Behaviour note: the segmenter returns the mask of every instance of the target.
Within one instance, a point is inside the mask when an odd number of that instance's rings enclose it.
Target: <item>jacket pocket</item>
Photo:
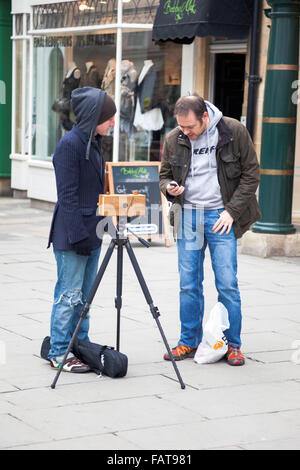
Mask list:
[[[239,178],[241,174],[241,170],[239,156],[231,153],[222,153],[221,151],[220,155],[226,174],[227,178],[232,179]]]
[[[173,176],[175,181],[179,184],[182,182],[184,173],[187,171],[187,163],[181,158],[177,156],[171,156],[170,158],[170,162],[172,169]]]
[[[249,226],[261,218],[261,215],[258,203],[255,194],[250,200],[247,207],[245,209],[242,213],[238,220],[240,226],[249,225]]]
[[[85,216],[88,216],[93,214],[96,215],[96,209],[92,208],[80,208],[80,213]]]

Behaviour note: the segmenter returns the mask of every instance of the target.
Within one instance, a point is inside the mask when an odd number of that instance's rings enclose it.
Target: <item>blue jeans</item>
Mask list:
[[[218,300],[226,307],[229,316],[230,328],[224,332],[230,346],[241,347],[241,303],[237,277],[237,244],[233,228],[227,236],[225,232],[221,235],[212,231],[213,226],[224,209],[214,210],[182,209],[182,223],[178,235],[177,245],[178,249],[178,264],[180,279],[180,308],[181,334],[179,343],[189,347],[197,348],[202,339],[202,323],[204,312],[204,302],[203,287],[204,273],[203,269],[205,250],[208,245],[210,251],[212,267],[215,275],[215,283],[218,294]]]
[[[69,343],[79,320],[82,307],[86,300],[97,274],[100,252],[100,248],[93,251],[90,256],[81,256],[72,251],[54,250],[57,266],[57,275],[58,277],[54,293],[54,300],[51,317],[50,331],[51,341],[50,349],[48,357],[51,358],[65,354]],[[89,331],[89,312],[82,323],[77,337],[82,340],[89,341],[88,333]]]

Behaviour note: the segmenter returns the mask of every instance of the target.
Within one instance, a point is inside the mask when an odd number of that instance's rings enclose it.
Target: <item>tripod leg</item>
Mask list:
[[[152,298],[143,276],[132,248],[128,238],[125,245],[130,259],[143,292],[146,300],[150,308],[152,315],[155,320],[163,340],[170,358],[176,374],[182,389],[185,389],[185,385],[183,381],[179,371],[176,363],[171,352],[170,348],[159,320],[159,312],[158,308],[154,306]]]
[[[80,318],[64,356],[62,361],[51,386],[52,389],[55,389],[56,384],[65,363],[68,355],[71,350],[83,320],[89,312],[90,307],[107,266],[114,250],[115,243],[112,239],[100,267],[94,282],[90,291],[88,295],[85,303],[81,310],[80,314]]]
[[[118,245],[117,260],[117,272],[116,291],[115,306],[117,310],[117,327],[116,348],[118,352],[120,349],[120,314],[122,306],[122,289],[123,267],[123,244],[121,240]]]

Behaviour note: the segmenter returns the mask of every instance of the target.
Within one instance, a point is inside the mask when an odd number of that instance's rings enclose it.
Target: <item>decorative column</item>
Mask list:
[[[299,63],[299,30],[300,0],[267,0],[272,9],[268,14],[272,21],[269,43],[267,71],[265,87],[262,136],[261,161],[261,177],[259,191],[259,202],[263,218],[252,227],[253,232],[277,234],[294,234],[295,229],[291,222],[295,148],[297,103],[293,103],[292,98],[295,88],[295,84],[298,79]]]
[[[12,79],[12,50],[11,41],[12,29],[11,4],[11,0],[1,0],[0,3],[0,141],[1,145],[0,150],[0,194],[3,194],[3,188],[6,187],[4,178],[10,178],[11,172],[10,168],[11,168],[9,156],[11,151],[11,101],[12,91],[11,87]]]

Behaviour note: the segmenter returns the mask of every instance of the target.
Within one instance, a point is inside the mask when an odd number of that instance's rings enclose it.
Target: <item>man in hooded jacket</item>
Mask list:
[[[48,248],[52,242],[57,265],[57,281],[54,293],[54,300],[51,317],[50,334],[51,340],[48,358],[52,367],[58,369],[66,351],[73,333],[79,320],[79,314],[96,277],[102,240],[96,236],[96,228],[100,218],[96,213],[99,194],[103,194],[105,183],[105,164],[101,147],[101,136],[106,135],[114,122],[114,117],[116,110],[114,101],[102,90],[91,87],[76,88],[72,93],[71,105],[76,119],[76,125],[61,139],[56,148],[53,159],[57,190],[57,202],[54,210],[50,232]],[[69,372],[82,373],[89,371],[89,367],[70,353],[62,369]],[[89,313],[83,321],[78,334],[79,339],[89,341]]]
[[[250,226],[261,217],[255,194],[259,181],[259,165],[253,144],[246,128],[237,120],[223,116],[221,111],[195,93],[193,95],[182,97],[176,103],[174,112],[179,126],[170,132],[165,139],[160,174],[160,188],[172,205],[170,212],[170,220],[177,238],[178,260],[180,279],[180,309],[181,333],[178,345],[171,351],[175,361],[193,357],[202,339],[202,322],[204,311],[204,300],[203,289],[204,271],[203,267],[206,247],[210,250],[211,260],[219,302],[223,304],[228,312],[230,327],[224,332],[228,342],[227,363],[233,366],[244,365],[245,359],[241,351],[241,326],[242,322],[241,303],[237,277],[237,241]],[[171,360],[167,353],[163,359]]]

